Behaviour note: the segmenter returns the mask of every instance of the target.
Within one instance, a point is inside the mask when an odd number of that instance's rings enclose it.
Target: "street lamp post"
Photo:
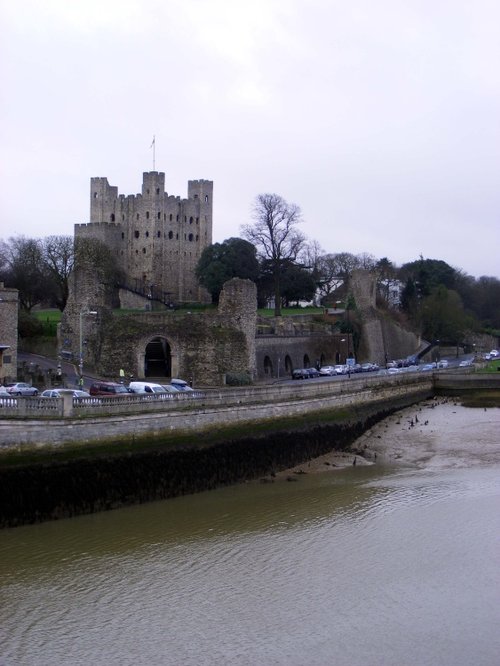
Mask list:
[[[80,382],[83,377],[83,317],[89,315],[94,316],[98,314],[97,311],[87,310],[80,311],[79,318],[79,368]]]

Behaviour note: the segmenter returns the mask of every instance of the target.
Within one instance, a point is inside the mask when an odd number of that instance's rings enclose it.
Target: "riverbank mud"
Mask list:
[[[475,407],[463,406],[456,398],[440,397],[427,400],[389,415],[364,432],[347,451],[333,451],[280,472],[275,476],[275,480],[296,480],[301,475],[340,471],[349,467],[378,464],[393,464],[434,469],[467,467],[500,463],[500,407]]]
[[[400,464],[436,469],[500,463],[500,407],[466,407],[454,398],[436,398],[405,409],[384,419],[368,430],[351,446],[353,450],[363,454],[368,461]]]

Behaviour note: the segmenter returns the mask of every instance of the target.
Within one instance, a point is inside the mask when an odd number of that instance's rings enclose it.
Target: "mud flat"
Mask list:
[[[462,406],[458,401],[447,397],[428,400],[390,416],[377,424],[361,436],[353,445],[352,450],[363,454],[367,461],[401,464],[437,469],[500,463],[500,408],[471,408]]]
[[[434,398],[404,409],[379,422],[354,442],[350,451],[341,452],[335,451],[275,474],[276,480],[294,480],[302,474],[337,472],[348,467],[378,464],[395,464],[439,469],[477,465],[500,464],[500,408],[471,408],[463,406],[453,398]]]

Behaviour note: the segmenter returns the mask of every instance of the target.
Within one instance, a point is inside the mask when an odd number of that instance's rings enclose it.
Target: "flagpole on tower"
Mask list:
[[[153,140],[151,145],[150,148],[153,148],[153,171],[155,171],[155,135],[153,135]]]

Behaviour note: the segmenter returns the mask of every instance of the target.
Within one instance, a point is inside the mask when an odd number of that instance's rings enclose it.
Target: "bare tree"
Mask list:
[[[1,259],[3,265],[2,276],[7,285],[19,289],[19,301],[22,308],[28,312],[47,298],[47,281],[46,268],[43,261],[42,246],[40,239],[33,239],[22,236],[10,237],[8,242],[2,242]]]
[[[344,278],[336,254],[325,254],[318,258],[318,273],[319,277],[318,282],[318,287],[321,298],[321,302],[344,283]]]
[[[281,316],[281,273],[286,262],[295,262],[305,243],[305,236],[296,227],[301,221],[301,212],[299,207],[294,204],[290,204],[277,194],[262,194],[257,196],[254,206],[253,213],[254,224],[241,226],[243,235],[248,241],[254,244],[260,257],[269,262],[273,276],[275,304],[275,316]]]
[[[74,247],[74,242],[72,236],[48,236],[42,240],[42,246],[43,258],[52,281],[54,290],[54,301],[58,308],[62,311],[64,310],[68,296],[68,279],[70,274],[73,269],[75,256]]]
[[[358,268],[368,270],[372,270],[376,267],[377,261],[376,257],[369,253],[364,252],[357,255],[356,258],[358,261]]]

